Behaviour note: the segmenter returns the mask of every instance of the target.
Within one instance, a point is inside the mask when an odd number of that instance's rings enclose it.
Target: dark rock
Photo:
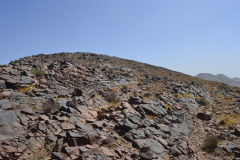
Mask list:
[[[155,158],[156,158],[156,156],[152,149],[149,147],[143,147],[140,149],[140,153],[139,156],[140,154],[140,159],[143,160],[151,160]]]
[[[168,149],[168,144],[167,140],[163,139],[160,137],[155,137],[155,139],[159,141],[164,147],[166,149]]]
[[[94,127],[100,129],[104,128],[103,127],[103,123],[105,122],[101,121],[96,121],[92,124],[93,126]]]
[[[1,80],[0,81],[0,89],[5,89],[6,88],[5,81]]]
[[[182,154],[187,155],[188,151],[188,147],[186,142],[184,141],[179,145],[177,147],[181,152]]]
[[[189,122],[186,122],[182,123],[173,123],[171,129],[171,134],[172,136],[176,136],[176,137],[181,135],[188,136],[192,130],[193,128],[192,124],[189,123]]]
[[[98,144],[101,145],[102,143],[103,138],[102,140],[100,136],[98,133],[99,132],[93,131],[92,132],[88,132],[87,135],[89,140],[92,145],[94,144]]]
[[[110,148],[102,146],[101,148],[100,146],[100,149],[104,155],[108,156],[109,157],[114,157],[114,154]]]
[[[125,119],[123,120],[116,125],[115,128],[116,129],[120,131],[121,132],[128,132],[128,131],[137,127],[138,126],[134,124],[127,119]]]
[[[68,137],[73,138],[78,138],[82,137],[82,134],[78,132],[68,131],[67,134]]]
[[[52,135],[48,135],[47,137],[47,141],[50,142],[55,142],[57,139],[58,138]]]
[[[141,119],[142,121],[141,117],[137,116],[139,115],[133,114],[128,114],[127,112],[126,117],[128,119],[133,123],[139,125],[141,125]]]
[[[19,119],[21,124],[26,126],[28,124],[29,118],[26,116],[22,114],[18,113],[17,112],[17,116]]]
[[[61,123],[61,128],[64,130],[70,130],[75,129],[75,125],[71,123],[70,123],[65,122]]]
[[[64,160],[65,157],[63,153],[59,152],[53,152],[52,154],[52,158],[58,160]]]
[[[77,123],[76,125],[81,131],[86,133],[91,131],[96,130],[94,128],[86,124]]]
[[[138,139],[134,141],[134,146],[140,149],[144,147],[149,147],[154,153],[158,155],[159,154],[163,153],[165,151],[164,146],[157,141],[158,140],[150,139]]]
[[[145,127],[147,128],[144,130],[149,132],[153,135],[159,136],[163,135],[161,131],[153,127]]]
[[[68,91],[68,88],[65,87],[57,84],[51,84],[50,87],[53,91],[55,93],[61,97],[61,96],[64,97],[69,97],[70,93],[69,89]]]
[[[176,115],[172,115],[171,119],[173,120],[170,120],[174,123],[182,123],[184,120],[184,115],[180,114]]]
[[[143,130],[136,129],[132,129],[134,130],[131,130],[130,134],[131,132],[131,134],[134,138],[135,139],[142,139],[146,138],[145,134]]]
[[[21,113],[28,115],[33,115],[34,113],[34,111],[29,107],[25,107],[25,108],[21,110]]]
[[[233,144],[228,144],[225,148],[227,152],[232,153],[236,148],[237,150],[237,146]]]
[[[132,135],[130,132],[126,132],[128,133],[125,133],[124,138],[128,141],[133,142],[134,140],[133,136]]]
[[[40,120],[47,121],[49,120],[49,117],[45,115],[40,115],[39,118]]]
[[[166,125],[162,124],[158,124],[157,127],[162,131],[164,132],[162,133],[169,134],[170,134],[170,127]]]
[[[177,148],[176,147],[172,147],[170,150],[170,154],[174,156],[175,157],[177,157],[183,153]]]
[[[89,138],[87,137],[88,136],[83,134],[70,131],[67,132],[67,137],[69,146],[81,146],[85,145],[90,144]]]
[[[137,97],[133,97],[131,96],[129,100],[128,99],[129,104],[134,105],[145,104],[145,103],[141,98]]]
[[[79,157],[80,156],[80,152],[79,147],[65,147],[64,150],[71,158],[73,156],[76,157],[74,156]]]
[[[206,112],[204,113],[198,113],[197,116],[199,119],[204,120],[211,120],[212,118],[212,116],[210,112]]]
[[[235,128],[235,130],[233,134],[237,136],[240,136],[240,130],[237,128]]]
[[[56,144],[53,149],[53,151],[60,152],[62,150],[64,143],[64,138],[59,138],[61,139],[57,139]]]
[[[188,160],[190,158],[184,155],[181,155],[177,157],[176,156],[177,160]]]
[[[181,103],[187,108],[191,110],[192,109],[196,109],[198,107],[198,103],[196,102],[194,98],[178,98],[176,101]]]
[[[107,154],[106,156],[103,152],[102,154],[102,151],[94,150],[88,150],[88,151],[83,153],[80,157],[80,160],[90,160],[88,159],[97,160],[106,160],[108,159]]]
[[[161,105],[162,104],[144,104],[140,105],[142,109],[147,113],[145,114],[156,116],[162,116],[166,115],[166,111],[165,110]]]
[[[82,96],[83,93],[82,90],[81,90],[77,88],[75,88],[72,94],[72,96]]]
[[[58,120],[60,122],[64,122],[65,120],[60,116],[54,115],[53,118],[54,120]]]
[[[25,87],[30,84],[33,84],[34,82],[34,81],[31,77],[25,76],[11,76],[4,74],[0,74],[0,79],[7,81],[5,82],[6,88],[17,89],[20,87]]]

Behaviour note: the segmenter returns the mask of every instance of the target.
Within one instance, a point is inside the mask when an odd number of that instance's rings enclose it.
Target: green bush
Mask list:
[[[43,70],[35,68],[32,68],[31,72],[33,72],[31,73],[38,77],[42,77],[45,76],[45,72]]]
[[[209,101],[204,98],[202,98],[199,100],[199,104],[205,106],[209,105],[211,103]]]
[[[214,152],[218,145],[218,138],[215,136],[211,136],[207,137],[202,148],[203,150],[204,151],[210,153]]]

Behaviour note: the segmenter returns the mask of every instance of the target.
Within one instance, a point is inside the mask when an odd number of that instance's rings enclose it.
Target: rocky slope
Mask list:
[[[240,132],[239,128],[240,112],[240,89],[218,83],[206,81],[162,68],[109,56],[86,53],[61,53],[50,55],[40,55],[23,58],[0,67],[0,160],[17,159],[21,160],[28,159],[58,159],[71,160],[80,159],[84,160],[91,159],[101,160],[110,159],[140,159],[145,160],[157,159],[161,160],[174,159],[180,160],[195,159],[203,160],[208,159],[240,159]]]
[[[212,74],[205,73],[201,73],[199,74],[195,77],[200,78],[206,80],[220,82],[233,86],[240,87],[240,79],[238,78],[230,78],[223,74],[212,75]]]

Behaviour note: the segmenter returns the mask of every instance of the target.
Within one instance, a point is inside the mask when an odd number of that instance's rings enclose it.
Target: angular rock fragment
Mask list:
[[[212,118],[212,116],[210,112],[206,112],[204,113],[198,113],[197,116],[199,119],[204,120],[211,120]]]

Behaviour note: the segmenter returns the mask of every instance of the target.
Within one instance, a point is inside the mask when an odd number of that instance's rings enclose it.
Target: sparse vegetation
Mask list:
[[[170,109],[168,108],[171,108],[171,106],[167,104],[165,104],[165,110],[166,112]]]
[[[221,120],[220,124],[225,125],[237,125],[240,119],[240,115],[238,114],[222,114],[221,116]]]
[[[83,93],[82,90],[81,90],[77,88],[75,88],[72,93],[72,96],[82,96]]]
[[[43,113],[47,114],[52,113],[58,110],[59,106],[54,100],[50,99],[45,102],[43,104],[41,110],[42,108]]]
[[[121,89],[121,92],[126,93],[128,92],[128,87],[125,85],[123,85]]]
[[[233,102],[237,100],[236,98],[225,98],[224,102],[225,100],[225,103],[229,103]]]
[[[217,94],[216,96],[217,98],[224,99],[224,96],[221,94]]]
[[[203,97],[199,100],[199,104],[203,106],[206,106],[210,104],[210,102]]]
[[[106,99],[109,103],[108,107],[113,107],[121,105],[120,104],[120,99],[116,93],[114,92],[108,92],[105,97],[105,101]]]
[[[117,94],[113,92],[108,92],[110,93],[107,93],[105,98],[108,102],[113,103],[120,103],[120,99],[117,95]]]
[[[43,70],[35,68],[32,68],[31,72],[33,72],[31,73],[38,77],[42,77],[45,76],[45,72]]]
[[[56,141],[51,142],[47,141],[44,142],[44,147],[38,151],[36,151],[33,155],[33,156],[35,160],[40,160],[44,159],[45,160],[49,160],[51,159],[51,155],[56,144]]]
[[[211,136],[207,137],[203,145],[202,150],[206,152],[210,153],[214,152],[218,145],[218,140],[217,136]]]
[[[55,98],[54,98],[56,102],[67,99],[64,97],[57,97]]]
[[[146,118],[152,120],[158,117],[156,116],[150,115],[146,115]]]
[[[182,94],[178,94],[177,97],[180,98],[192,98],[192,95],[188,93],[180,93]]]
[[[18,89],[19,92],[23,93],[33,90],[35,88],[32,84],[25,87],[21,88]]]

